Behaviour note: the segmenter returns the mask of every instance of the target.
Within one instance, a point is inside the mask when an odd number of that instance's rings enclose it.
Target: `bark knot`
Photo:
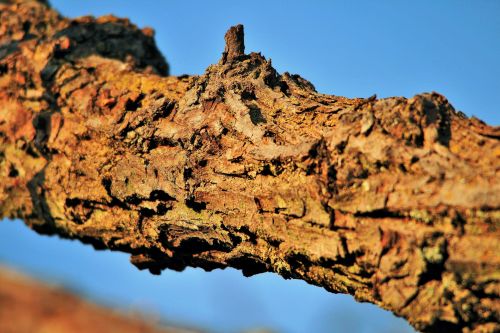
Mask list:
[[[244,41],[244,29],[243,25],[239,24],[232,27],[226,32],[225,37],[225,49],[222,56],[222,64],[233,61],[244,54],[244,48],[245,50]]]

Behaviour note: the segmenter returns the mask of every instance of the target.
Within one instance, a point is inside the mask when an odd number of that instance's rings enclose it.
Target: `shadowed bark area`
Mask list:
[[[111,332],[134,333],[202,333],[198,330],[171,326],[160,325],[158,319],[145,317],[138,313],[124,313],[90,303],[59,287],[46,285],[0,267],[0,332],[5,333],[44,333],[48,332],[55,333],[86,332],[107,333]]]
[[[181,270],[188,266],[211,268],[238,267],[246,275],[269,271],[324,287],[331,292],[349,293],[358,300],[374,303],[407,319],[416,329],[427,332],[492,332],[500,329],[500,249],[498,244],[500,217],[500,130],[456,112],[443,96],[432,92],[409,98],[347,98],[317,93],[311,83],[297,75],[277,73],[268,60],[258,53],[244,54],[243,26],[232,27],[226,35],[226,47],[218,64],[210,65],[202,76],[167,77],[168,66],[154,45],[152,29],[140,30],[126,20],[113,17],[65,19],[41,3],[27,2],[0,6],[0,216],[21,218],[36,231],[75,238],[98,247],[130,252],[133,265],[157,273],[166,268]]]

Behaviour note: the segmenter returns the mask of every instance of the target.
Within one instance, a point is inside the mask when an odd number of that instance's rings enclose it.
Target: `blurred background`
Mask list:
[[[456,109],[494,125],[500,122],[500,108],[497,99],[500,95],[500,0],[403,1],[224,1],[89,1],[51,0],[52,5],[65,16],[99,15],[111,14],[129,18],[140,27],[151,26],[156,30],[156,42],[169,63],[172,75],[201,74],[207,66],[218,61],[224,46],[223,36],[229,26],[239,23],[245,24],[246,52],[256,51],[271,59],[277,71],[296,73],[311,81],[319,92],[352,97],[367,97],[377,93],[377,97],[400,96],[410,97],[421,92],[436,91],[446,96]],[[147,271],[139,271],[129,263],[127,254],[95,250],[91,247],[77,242],[37,235],[18,221],[3,220],[0,224],[0,263],[40,279],[61,284],[99,303],[127,310],[138,310],[170,323],[199,327],[209,332],[240,332],[261,327],[273,332],[415,332],[401,319],[372,305],[357,303],[351,296],[331,294],[301,281],[287,281],[273,274],[262,274],[249,278],[232,269],[218,270],[208,273],[198,269],[188,269],[183,272],[164,271],[161,276],[153,276]]]

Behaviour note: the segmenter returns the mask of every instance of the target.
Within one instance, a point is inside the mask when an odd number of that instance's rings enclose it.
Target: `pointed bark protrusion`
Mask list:
[[[232,27],[226,32],[225,37],[225,49],[223,53],[222,60],[222,64],[233,61],[235,59],[243,55],[244,55],[244,48],[245,50],[244,41],[244,29],[243,25],[239,24]]]

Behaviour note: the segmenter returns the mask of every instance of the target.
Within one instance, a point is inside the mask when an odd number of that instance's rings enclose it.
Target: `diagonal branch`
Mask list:
[[[159,319],[144,315],[135,311],[124,312],[92,303],[73,293],[59,286],[49,285],[29,278],[16,272],[0,267],[0,332],[28,332],[32,333],[55,332],[110,332],[133,333],[141,332],[154,333],[202,333],[202,330],[159,323]]]
[[[444,97],[434,92],[409,98],[353,99],[317,93],[312,84],[297,75],[279,74],[261,54],[244,54],[243,26],[229,29],[222,59],[200,76],[167,77],[168,66],[154,44],[152,29],[139,30],[127,20],[112,17],[65,19],[41,3],[23,1],[17,4],[0,4],[0,215],[20,218],[40,233],[52,233],[132,254],[131,262],[156,274],[166,268],[181,270],[187,266],[213,268],[236,267],[246,275],[269,271],[321,286],[330,291],[353,294],[357,300],[374,303],[407,319],[415,328],[426,332],[499,330],[500,310],[499,256],[500,188],[499,178],[500,130],[455,112]]]

